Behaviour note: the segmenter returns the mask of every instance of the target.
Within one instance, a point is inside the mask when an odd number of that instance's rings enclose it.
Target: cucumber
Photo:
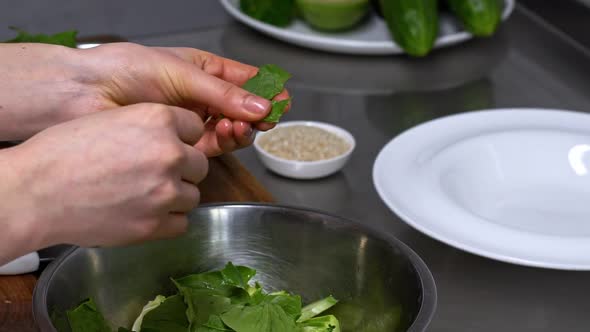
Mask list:
[[[383,14],[382,9],[380,5],[380,0],[371,0],[371,4],[374,10],[379,17],[383,18]]]
[[[266,23],[280,27],[285,27],[289,25],[295,15],[295,4],[294,0],[240,0],[240,10],[251,17]]]
[[[297,7],[306,22],[313,27],[320,30],[334,31],[350,29],[360,22],[368,13],[370,9],[370,0],[296,0]]]
[[[502,19],[502,4],[501,0],[447,0],[452,12],[461,20],[467,31],[478,37],[488,37],[494,34],[498,27]]]
[[[427,55],[432,49],[437,38],[439,25],[438,22],[438,0],[380,0],[382,11],[392,36],[396,43],[410,55],[420,57]]]

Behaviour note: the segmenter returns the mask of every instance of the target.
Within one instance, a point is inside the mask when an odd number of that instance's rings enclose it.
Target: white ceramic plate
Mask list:
[[[431,237],[468,252],[498,260],[528,266],[573,270],[590,270],[590,115],[572,112],[532,109],[512,109],[476,112],[447,117],[426,123],[409,130],[395,138],[382,149],[374,165],[373,178],[377,191],[385,203],[409,225]]]
[[[281,28],[256,20],[241,12],[239,8],[239,0],[220,0],[223,6],[231,16],[254,29],[280,40],[297,45],[314,49],[332,52],[351,54],[380,55],[399,54],[404,52],[391,38],[386,25],[384,21],[373,13],[363,24],[350,31],[338,33],[328,33],[316,31],[308,26],[304,21],[297,19],[289,26],[285,28]],[[440,35],[435,44],[435,49],[456,44],[471,39],[472,35],[462,29],[455,19],[448,15],[440,15]],[[515,4],[514,0],[505,0],[505,8],[503,14],[503,20],[507,19],[514,9]]]

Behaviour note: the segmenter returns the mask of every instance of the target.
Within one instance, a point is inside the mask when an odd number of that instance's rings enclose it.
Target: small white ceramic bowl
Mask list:
[[[267,168],[276,173],[283,176],[296,179],[314,179],[324,177],[332,174],[342,169],[349,159],[356,145],[354,137],[347,131],[341,128],[327,123],[311,121],[291,121],[278,124],[276,128],[298,125],[316,127],[332,133],[345,140],[351,147],[343,154],[333,158],[319,161],[299,161],[284,159],[271,154],[265,150],[260,145],[260,139],[272,131],[258,133],[254,142],[254,146],[258,156],[261,161]]]

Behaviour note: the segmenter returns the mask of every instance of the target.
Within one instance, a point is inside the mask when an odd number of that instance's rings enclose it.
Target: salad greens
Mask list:
[[[295,0],[240,0],[240,9],[248,15],[258,20],[280,27],[284,27],[290,24],[295,14]]]
[[[18,33],[16,37],[10,40],[4,41],[4,43],[41,43],[59,45],[76,48],[77,44],[76,39],[77,31],[67,31],[59,33],[53,35],[39,34],[31,34],[25,31],[15,27],[9,27]]]
[[[289,73],[275,65],[270,64],[260,67],[257,75],[248,80],[242,87],[243,88],[248,91],[263,98],[271,100],[283,91],[286,83],[291,77]],[[284,113],[291,100],[290,99],[279,101],[272,101],[272,109],[270,113],[263,121],[268,122],[278,122]]]
[[[189,322],[186,315],[187,307],[182,296],[178,294],[166,298],[160,295],[158,295],[154,301],[150,301],[144,308],[139,316],[134,323],[132,327],[132,331],[147,331],[184,332],[188,331],[189,326]],[[150,308],[150,302],[154,306]]]
[[[159,295],[145,305],[130,330],[119,327],[118,332],[253,332],[340,332],[340,323],[334,315],[318,316],[338,303],[332,296],[303,307],[301,297],[284,291],[266,293],[258,283],[250,283],[256,271],[247,267],[234,265],[230,262],[221,270],[195,274],[172,280],[178,290],[177,294],[168,297]],[[64,319],[58,315],[53,316],[54,324],[59,332],[113,332],[92,299],[85,301],[75,308],[67,311]]]
[[[74,331],[103,332],[111,332],[111,330],[103,315],[98,310],[96,305],[92,299],[88,299],[82,303],[76,308],[67,312],[67,320],[73,332]]]
[[[334,297],[330,296],[326,298],[315,302],[308,305],[301,310],[301,315],[297,321],[302,322],[306,321],[329,309],[338,303],[338,302]]]

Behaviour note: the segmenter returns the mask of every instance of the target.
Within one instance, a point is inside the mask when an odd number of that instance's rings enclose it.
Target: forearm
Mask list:
[[[0,149],[0,253],[0,266],[16,258],[44,247],[50,245],[48,234],[44,228],[43,223],[38,222],[39,214],[33,209],[35,208],[31,197],[27,195],[26,181],[24,181],[26,174],[21,174],[18,168],[20,168],[16,160],[19,153],[17,148]]]
[[[77,51],[60,46],[37,44],[0,44],[0,140],[16,140],[25,139],[46,128],[58,123],[69,120],[75,117],[72,108],[72,102],[80,98],[81,90],[79,81],[84,79],[76,76]]]

